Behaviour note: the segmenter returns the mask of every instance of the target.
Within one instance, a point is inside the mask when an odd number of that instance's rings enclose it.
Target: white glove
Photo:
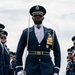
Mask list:
[[[23,70],[22,70],[18,72],[17,75],[24,75],[24,74]]]
[[[52,74],[55,75],[59,75],[56,73]]]

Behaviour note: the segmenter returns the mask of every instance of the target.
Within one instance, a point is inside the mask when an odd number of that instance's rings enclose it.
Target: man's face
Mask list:
[[[1,37],[1,42],[4,43],[6,42],[6,37]]]
[[[72,58],[72,54],[70,52],[68,55],[68,58]]]
[[[16,61],[16,58],[14,57],[12,57],[12,61]]]
[[[40,23],[41,25],[44,18],[42,15],[34,15],[32,18],[34,22],[34,23],[39,25]]]

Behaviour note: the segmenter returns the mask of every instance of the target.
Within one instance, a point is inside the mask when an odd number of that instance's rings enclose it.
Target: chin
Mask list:
[[[42,24],[42,21],[36,21],[33,23],[38,24]]]
[[[43,24],[40,22],[35,22],[35,24]]]

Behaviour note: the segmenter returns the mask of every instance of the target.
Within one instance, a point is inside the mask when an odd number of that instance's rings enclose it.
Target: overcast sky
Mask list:
[[[44,16],[45,18],[43,24],[44,26],[49,27],[55,30],[60,44],[62,57],[62,62],[61,66],[60,75],[64,75],[66,66],[66,65],[67,49],[71,47],[73,43],[72,43],[71,39],[74,35],[75,37],[75,0],[0,0],[0,23],[4,24],[5,25],[5,29],[8,33],[7,44],[10,49],[10,50],[15,52],[17,47],[18,42],[23,29],[27,28],[28,26],[29,19],[28,21],[28,19],[30,15],[29,14],[29,10],[32,6],[37,5],[41,5],[45,7],[47,12],[45,16]],[[30,26],[34,25],[33,24],[33,22],[30,16]]]

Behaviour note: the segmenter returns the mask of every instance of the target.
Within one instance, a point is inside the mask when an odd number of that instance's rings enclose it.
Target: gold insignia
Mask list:
[[[43,53],[44,52],[36,51],[35,54],[38,55],[42,55]]]
[[[48,34],[47,43],[48,45],[52,45],[53,41],[52,35],[49,33]]]
[[[74,64],[75,63],[75,59],[73,59]]]
[[[35,9],[38,10],[40,9],[39,6],[36,6]]]

